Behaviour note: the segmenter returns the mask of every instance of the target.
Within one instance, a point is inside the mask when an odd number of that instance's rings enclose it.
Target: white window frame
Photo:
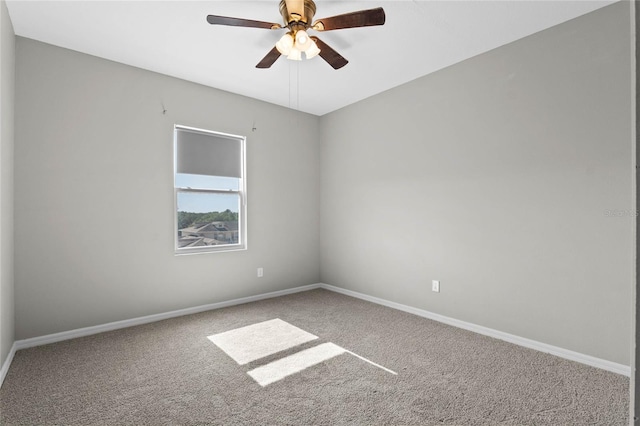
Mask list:
[[[175,123],[173,131],[173,159],[174,215],[173,225],[174,243],[174,251],[175,255],[197,254],[235,251],[247,249],[247,210],[246,181],[246,137],[176,124]],[[238,140],[241,146],[241,176],[239,179],[239,190],[178,187],[176,184],[177,166],[177,139],[178,129],[196,132],[214,136]],[[240,200],[238,224],[238,230],[239,234],[238,243],[230,244],[184,248],[179,248],[178,227],[178,194],[181,192],[187,192],[221,194],[237,194]]]

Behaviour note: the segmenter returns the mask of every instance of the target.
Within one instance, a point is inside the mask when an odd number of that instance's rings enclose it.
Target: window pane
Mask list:
[[[230,190],[239,190],[240,180],[239,178],[189,174],[177,173],[175,179],[175,186],[182,188],[207,189]]]
[[[240,194],[217,194],[197,192],[184,192],[178,191],[177,195],[178,215],[178,248],[188,248],[235,244],[239,244],[239,226]]]

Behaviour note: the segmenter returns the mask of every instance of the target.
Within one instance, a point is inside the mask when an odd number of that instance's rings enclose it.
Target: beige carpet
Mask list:
[[[17,352],[0,393],[0,424],[131,425],[197,424],[236,425],[343,425],[626,425],[628,421],[628,378],[455,328],[395,310],[323,290],[312,291],[144,325],[25,350]]]

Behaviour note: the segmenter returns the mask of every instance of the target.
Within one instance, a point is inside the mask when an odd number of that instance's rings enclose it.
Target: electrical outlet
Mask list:
[[[263,277],[263,269],[264,268],[261,267],[257,268],[257,277]]]
[[[432,291],[435,292],[440,292],[440,281],[436,280],[432,280]]]

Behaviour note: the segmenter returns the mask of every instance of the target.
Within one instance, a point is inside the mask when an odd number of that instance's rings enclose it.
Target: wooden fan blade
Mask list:
[[[316,44],[320,50],[319,56],[320,56],[336,70],[341,68],[345,66],[348,62],[345,58],[317,37],[313,36],[309,38],[311,38]]]
[[[279,29],[281,28],[280,24],[246,19],[212,15],[208,15],[207,18],[208,23],[215,25],[235,26],[244,27],[258,28],[269,29]]]
[[[383,25],[385,22],[386,17],[383,8],[374,8],[376,9],[363,10],[331,17],[321,19],[315,22],[312,27],[316,30],[323,31],[370,26]]]
[[[279,51],[274,47],[256,66],[256,68],[262,68],[260,69],[270,68],[281,55]]]

